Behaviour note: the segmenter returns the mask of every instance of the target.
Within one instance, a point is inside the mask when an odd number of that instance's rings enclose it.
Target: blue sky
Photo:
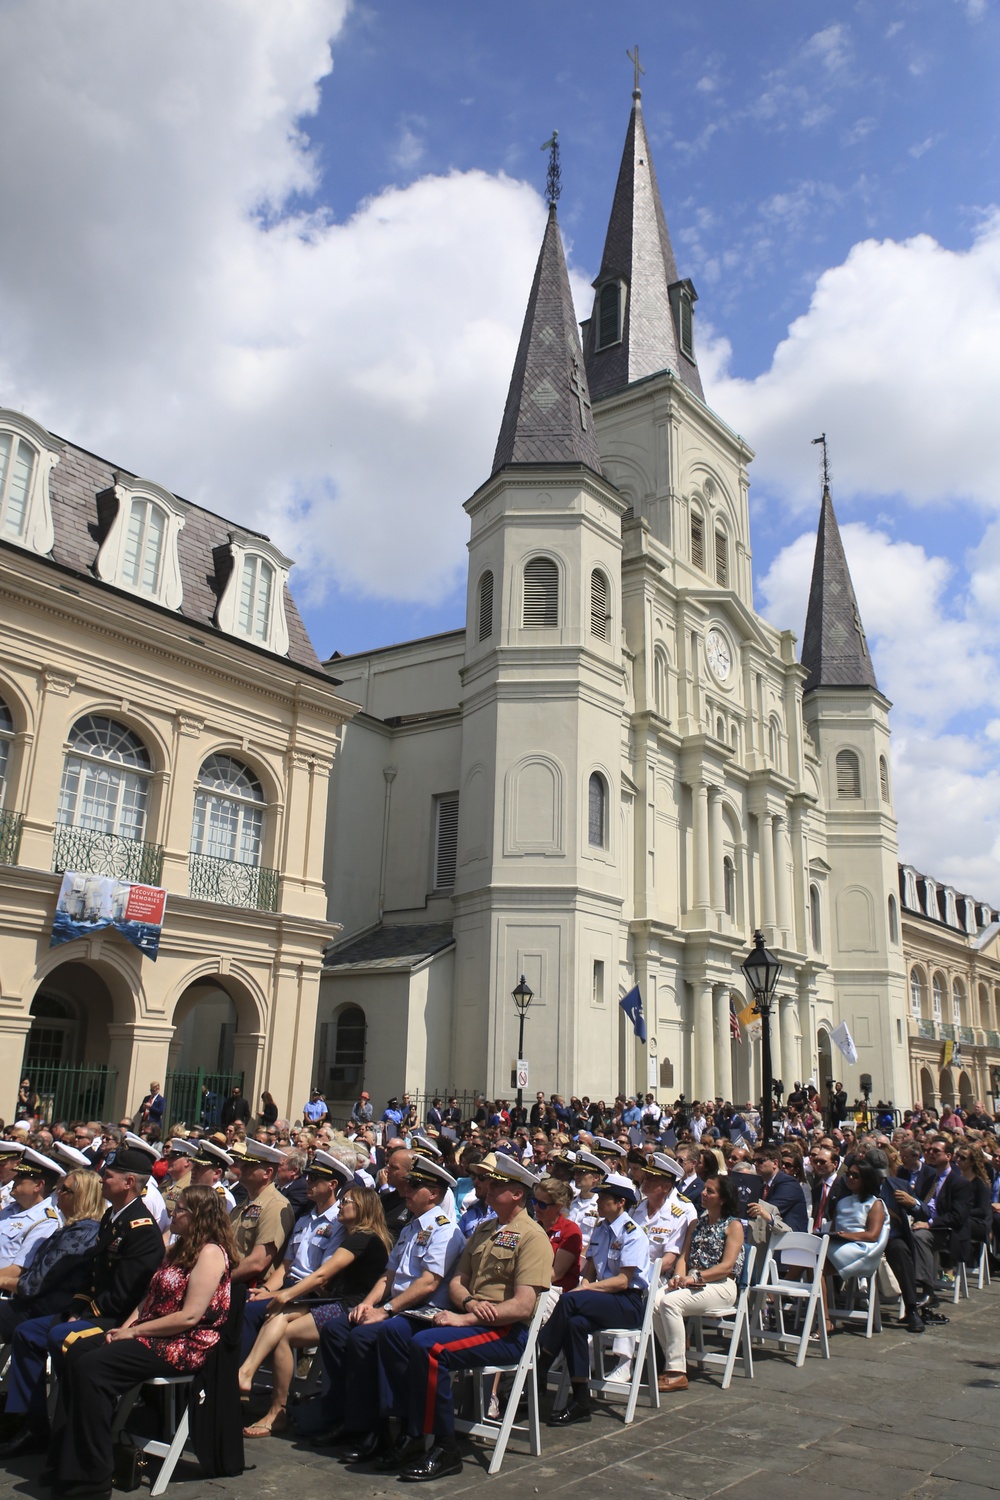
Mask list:
[[[893,702],[895,792],[903,856],[984,899],[1000,902],[1000,450],[995,439],[1000,373],[1000,0],[714,1],[698,6],[639,0],[613,8],[588,0],[473,5],[436,0],[290,0],[8,0],[0,10],[0,47],[39,65],[9,71],[0,100],[0,131],[20,146],[0,161],[0,401],[181,495],[269,532],[297,560],[292,586],[320,654],[356,650],[462,624],[467,526],[461,503],[487,477],[543,221],[544,139],[559,128],[564,186],[559,210],[579,312],[587,314],[630,106],[629,46],[640,45],[644,109],[678,264],[698,287],[697,345],[709,402],[756,449],[751,495],[757,603],[774,623],[801,631],[818,503],[816,433],[830,435],[834,496],[880,683]]]

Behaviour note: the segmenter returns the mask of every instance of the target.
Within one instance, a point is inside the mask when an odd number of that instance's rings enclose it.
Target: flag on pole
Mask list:
[[[750,1041],[756,1041],[762,1036],[762,1023],[761,1018],[755,1007],[754,1002],[750,1002],[743,1010],[738,1013],[738,1020]]]
[[[732,992],[730,992],[729,1003],[730,1035],[733,1040],[742,1045],[743,1041],[742,1031],[736,1009]]]
[[[941,1063],[942,1068],[948,1067],[955,1055],[955,1043],[950,1040],[944,1041]]]
[[[846,1022],[841,1022],[830,1034],[830,1038],[850,1064],[856,1064],[858,1059],[857,1049]]]
[[[632,1023],[635,1035],[641,1042],[645,1043],[647,1039],[646,1027],[639,988],[637,984],[627,995],[620,1000],[620,1006],[629,1017]]]

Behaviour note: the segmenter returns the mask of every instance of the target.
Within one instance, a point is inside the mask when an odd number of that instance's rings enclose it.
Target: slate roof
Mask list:
[[[584,326],[584,352],[590,388],[595,399],[670,367],[700,399],[704,398],[697,364],[680,351],[668,288],[679,280],[641,110],[641,92],[633,93],[633,103],[596,288],[609,279],[622,279],[627,289],[621,342],[596,351],[597,318],[593,316]]]
[[[510,465],[582,463],[599,474],[602,470],[590,408],[590,400],[576,317],[554,205],[550,210],[528,302],[491,473]]]
[[[112,516],[106,516],[104,526],[98,513],[97,496],[114,486],[116,473],[139,477],[58,437],[64,448],[50,475],[49,485],[54,529],[53,562],[85,578],[98,587],[140,598],[97,579],[93,567]],[[269,539],[176,497],[184,508],[184,525],[178,537],[178,557],[184,595],[179,610],[164,610],[214,630],[214,618],[224,579],[219,578],[213,549],[227,546],[230,533]],[[290,643],[286,660],[319,673],[322,668],[287,586],[283,599]],[[275,654],[252,642],[229,636],[243,647],[271,656]],[[147,607],[159,610],[165,608],[143,598]]]
[[[810,672],[803,689],[806,693],[818,687],[853,687],[878,689],[829,489],[824,487],[801,657],[802,664]]]
[[[326,951],[325,969],[356,968],[375,968],[391,970],[411,969],[454,944],[452,924],[448,922],[405,925],[382,925],[354,940],[350,940],[341,947]]]

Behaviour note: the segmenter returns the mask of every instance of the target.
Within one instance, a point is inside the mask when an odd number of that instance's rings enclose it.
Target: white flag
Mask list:
[[[841,1022],[830,1034],[831,1040],[838,1048],[850,1064],[857,1064],[858,1054],[854,1041],[848,1028],[846,1022]]]

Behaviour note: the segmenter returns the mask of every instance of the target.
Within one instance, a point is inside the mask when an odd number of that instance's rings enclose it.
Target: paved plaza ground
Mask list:
[[[499,1476],[487,1478],[480,1445],[468,1444],[464,1474],[421,1487],[432,1495],[457,1496],[477,1491],[499,1500],[572,1495],[694,1500],[723,1496],[746,1500],[844,1500],[845,1495],[876,1495],[889,1500],[998,1500],[1000,1480],[1000,1284],[946,1310],[952,1322],[917,1337],[890,1327],[869,1342],[853,1331],[833,1337],[829,1363],[812,1354],[801,1371],[786,1357],[761,1353],[752,1383],[736,1374],[729,1392],[720,1391],[717,1376],[695,1376],[688,1392],[664,1397],[658,1413],[640,1407],[632,1427],[623,1428],[620,1405],[598,1409],[591,1424],[560,1433],[543,1429],[543,1455],[533,1460],[510,1448]],[[257,1466],[240,1478],[206,1482],[192,1463],[179,1466],[167,1494],[177,1500],[248,1500],[330,1500],[330,1496],[360,1499],[405,1492],[396,1478],[346,1470],[325,1454],[281,1437],[247,1443],[247,1461]],[[0,1495],[48,1499],[50,1492],[33,1482],[42,1460],[24,1458],[0,1477]]]

